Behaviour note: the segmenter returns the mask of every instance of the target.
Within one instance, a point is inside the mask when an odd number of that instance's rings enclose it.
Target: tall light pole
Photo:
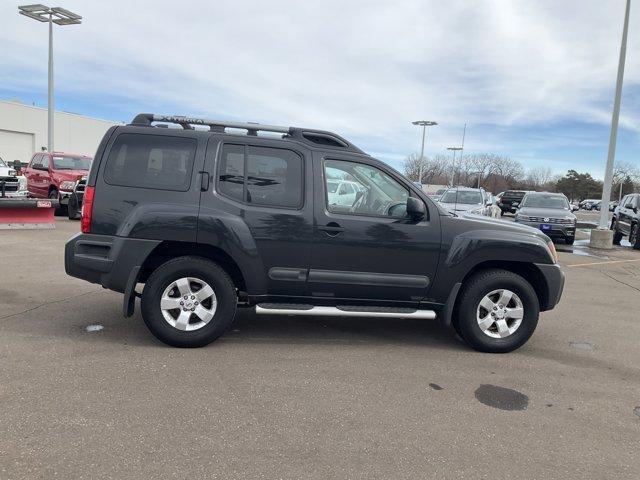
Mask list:
[[[424,161],[424,151],[426,132],[426,126],[435,126],[439,123],[432,121],[427,121],[421,120],[423,121],[413,121],[412,124],[414,125],[418,125],[423,127],[422,136],[422,141],[420,158],[419,171],[419,176],[418,180],[422,185],[422,180]]]
[[[447,150],[452,151],[453,151],[452,175],[451,180],[451,185],[453,188],[455,181],[455,171],[456,161],[455,163],[456,156],[456,152],[458,151],[462,151],[464,147],[447,147]]]
[[[48,123],[47,148],[50,153],[54,148],[54,86],[53,63],[53,23],[62,26],[67,25],[80,24],[83,17],[60,7],[55,7],[51,8],[41,4],[31,4],[18,7],[20,14],[44,23],[49,23],[48,74]]]
[[[608,230],[608,216],[613,174],[613,170],[615,155],[620,108],[626,53],[630,7],[630,0],[626,0],[626,5],[619,59],[616,86],[608,152],[603,188],[603,192],[598,230]]]

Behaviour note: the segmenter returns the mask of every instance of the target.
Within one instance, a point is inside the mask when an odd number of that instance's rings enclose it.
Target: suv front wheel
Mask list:
[[[233,282],[222,268],[208,259],[192,256],[185,256],[168,261],[155,270],[149,277],[143,290],[141,306],[143,318],[150,331],[161,341],[174,347],[202,347],[214,341],[231,326],[236,312],[237,296]]]
[[[640,225],[637,221],[631,225],[631,227],[629,237],[629,241],[631,244],[632,248],[636,250],[640,250]]]
[[[493,269],[481,272],[471,277],[464,285],[457,304],[454,327],[471,347],[481,352],[496,353],[504,353],[512,351],[523,345],[532,335],[537,325],[539,313],[539,305],[537,295],[529,282],[519,275],[505,270]]]

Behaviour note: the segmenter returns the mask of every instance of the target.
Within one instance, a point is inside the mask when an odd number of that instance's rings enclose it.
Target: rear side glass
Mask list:
[[[164,190],[187,191],[190,185],[197,144],[196,139],[167,136],[153,135],[120,134],[116,139],[108,155],[104,173],[106,183],[113,185]]]
[[[247,170],[247,202],[260,205],[288,207],[292,208],[299,207],[302,202],[302,158],[293,151],[277,148],[255,147],[248,147]]]
[[[222,152],[219,170],[219,181],[218,188],[221,193],[234,199],[239,201],[243,201],[244,195],[244,146],[240,145],[224,144]]]
[[[256,205],[292,208],[299,208],[302,203],[302,157],[291,150],[267,147],[259,147],[225,144],[222,149],[218,172],[218,188],[219,192],[236,200]]]

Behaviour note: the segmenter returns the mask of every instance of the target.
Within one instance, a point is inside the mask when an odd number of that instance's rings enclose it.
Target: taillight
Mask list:
[[[93,186],[86,186],[83,199],[83,203],[81,211],[81,233],[90,233],[91,225],[91,221],[93,205],[94,195],[95,191]]]

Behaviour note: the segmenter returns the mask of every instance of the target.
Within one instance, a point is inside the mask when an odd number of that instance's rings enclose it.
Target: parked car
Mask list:
[[[581,209],[583,209],[589,211],[593,210],[595,205],[602,200],[598,199],[586,199],[582,201],[581,201],[579,205]]]
[[[432,200],[437,201],[438,201],[443,194],[447,191],[447,188],[439,188],[441,189],[437,189],[437,190],[427,194]]]
[[[491,204],[491,200],[483,189],[461,187],[457,187],[446,190],[439,199],[438,202],[448,211],[457,214],[465,212],[471,212],[479,214],[484,214],[487,206]]]
[[[71,193],[69,197],[67,208],[68,212],[68,218],[71,220],[80,220],[81,216],[81,210],[83,202],[84,196],[85,187],[86,187],[87,178],[88,177],[84,176],[77,180]]]
[[[9,198],[25,198],[28,196],[27,181],[23,175],[19,175],[17,171],[6,163],[1,157],[0,160],[0,197]]]
[[[560,238],[570,245],[574,244],[575,237],[577,218],[571,211],[567,198],[562,194],[558,193],[536,192],[529,192],[524,197],[515,215],[515,222],[523,224],[539,229],[552,239],[556,239]]]
[[[304,128],[282,127],[140,113],[130,125],[110,127],[101,142],[86,183],[80,233],[66,242],[65,267],[68,274],[123,293],[123,313],[132,316],[138,284],[142,284],[141,308],[144,321],[153,334],[169,345],[198,348],[215,340],[230,327],[238,306],[254,308],[257,314],[382,317],[436,319],[453,326],[470,346],[484,352],[508,352],[526,343],[536,328],[539,311],[551,310],[561,298],[564,281],[553,243],[541,231],[517,224],[450,215],[401,174],[334,133]],[[362,194],[349,209],[328,203],[328,181],[334,177],[357,183]],[[184,128],[154,128],[155,122],[174,123]],[[246,129],[247,135],[227,134],[225,128]],[[260,131],[278,132],[282,137],[256,135]],[[208,131],[191,125],[209,126]]]
[[[640,236],[639,232],[640,226],[640,194],[636,193],[627,195],[622,199],[619,205],[614,211],[611,224],[611,230],[613,230],[613,243],[619,245],[624,236],[628,236],[632,247],[637,250],[640,250]]]
[[[360,185],[356,182],[341,180],[335,180],[327,179],[327,193],[328,201],[330,205],[350,207],[353,205],[356,200],[356,196],[360,190]]]
[[[520,190],[509,190],[499,195],[499,200],[498,205],[501,209],[503,213],[514,213],[519,206],[522,200],[527,192]]]
[[[67,213],[68,201],[77,180],[86,175],[91,164],[91,157],[60,152],[35,153],[25,171],[29,193],[35,198],[45,198],[58,199],[61,205],[56,210],[56,215],[63,215]]]

